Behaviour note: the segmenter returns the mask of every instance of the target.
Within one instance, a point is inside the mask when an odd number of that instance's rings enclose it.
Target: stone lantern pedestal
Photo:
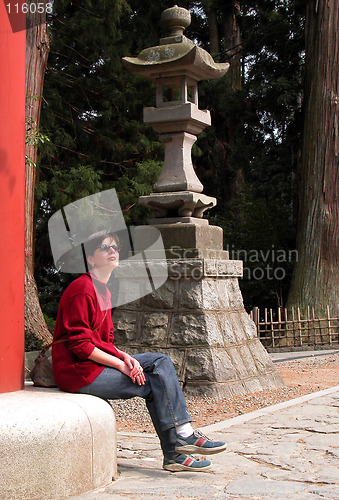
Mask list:
[[[203,216],[205,211],[216,205],[216,199],[203,194],[203,186],[197,177],[192,164],[191,149],[197,134],[210,123],[210,112],[198,108],[197,81],[205,79],[217,78],[225,74],[229,64],[216,64],[208,53],[195,45],[183,35],[183,29],[190,24],[189,11],[176,6],[162,13],[162,25],[171,33],[160,40],[160,45],[143,50],[137,58],[124,58],[124,62],[129,70],[156,83],[156,107],[144,109],[144,120],[158,132],[165,149],[164,167],[150,195],[140,197],[139,202],[154,211],[154,217],[148,222],[161,232],[167,259],[168,278],[164,285],[141,299],[117,308],[114,313],[115,337],[118,346],[130,352],[160,351],[169,354],[173,361],[184,391],[189,394],[227,396],[278,387],[284,384],[257,336],[256,327],[245,311],[238,281],[242,274],[242,262],[229,260],[228,252],[223,250],[223,235],[221,227],[211,226]],[[134,237],[142,243],[146,227],[138,227]],[[133,283],[139,278],[134,275]]]
[[[266,351],[257,337],[256,327],[245,311],[238,281],[242,274],[242,261],[227,260],[227,252],[222,249],[222,229],[217,227],[181,223],[170,225],[165,224],[156,226],[162,233],[167,255],[168,278],[165,284],[150,294],[135,302],[118,307],[114,314],[115,338],[118,346],[132,353],[151,351],[165,352],[172,358],[180,381],[186,394],[222,397],[275,388],[282,385],[282,381]],[[142,239],[143,228],[139,227],[138,231]]]

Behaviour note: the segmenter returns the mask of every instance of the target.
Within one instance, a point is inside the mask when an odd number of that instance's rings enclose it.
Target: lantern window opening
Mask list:
[[[193,81],[185,76],[182,76],[180,79],[174,78],[159,79],[156,85],[156,106],[161,107],[182,104],[190,102],[198,106],[198,91],[197,82]]]

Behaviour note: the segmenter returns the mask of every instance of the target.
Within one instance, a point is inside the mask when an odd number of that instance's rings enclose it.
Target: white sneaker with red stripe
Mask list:
[[[163,467],[164,469],[172,472],[187,471],[199,472],[203,472],[211,468],[211,461],[204,459],[200,459],[187,455],[182,454],[178,454],[168,458],[164,457]]]
[[[192,435],[185,439],[177,436],[175,451],[178,453],[187,454],[196,453],[208,455],[218,453],[223,451],[227,448],[225,442],[219,441],[213,441],[196,429]]]

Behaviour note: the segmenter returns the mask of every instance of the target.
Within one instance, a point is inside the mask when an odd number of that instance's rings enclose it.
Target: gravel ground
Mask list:
[[[188,411],[192,418],[194,428],[201,427],[271,405],[291,399],[339,384],[339,354],[319,356],[277,363],[276,366],[285,383],[285,387],[279,389],[262,391],[245,395],[218,399],[206,397],[187,397]],[[155,432],[143,399],[139,398],[134,398],[127,401],[119,400],[111,401],[116,417],[118,430],[133,432]]]

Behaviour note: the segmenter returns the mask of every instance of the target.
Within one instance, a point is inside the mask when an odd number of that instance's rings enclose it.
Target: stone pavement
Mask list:
[[[339,386],[328,389],[246,414],[203,428],[202,431],[216,439],[224,439],[228,444],[228,451],[212,456],[213,467],[210,471],[203,473],[186,472],[172,473],[162,470],[162,461],[157,436],[150,434],[118,433],[118,461],[119,479],[103,489],[76,497],[71,500],[106,500],[154,498],[159,499],[266,499],[271,498],[277,500],[339,499]]]
[[[289,350],[285,352],[281,350],[274,352],[270,352],[269,354],[271,358],[274,363],[299,359],[306,358],[318,357],[336,354],[339,354],[339,349],[321,349],[315,350],[311,349],[307,349],[291,351]]]

